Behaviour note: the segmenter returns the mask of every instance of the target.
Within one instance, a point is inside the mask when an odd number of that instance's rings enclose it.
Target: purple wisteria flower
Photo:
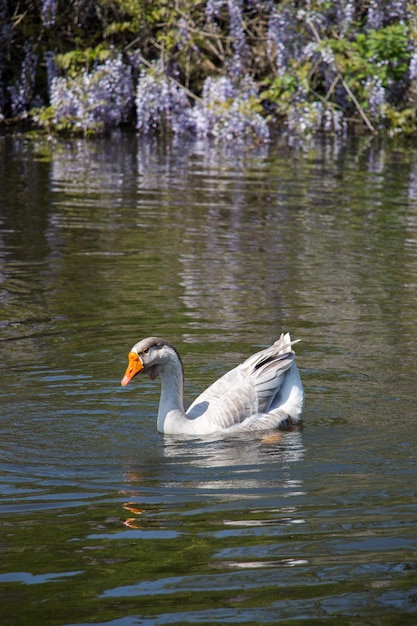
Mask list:
[[[124,64],[120,54],[99,65],[90,73],[86,72],[75,78],[67,77],[53,78],[50,87],[50,95],[51,104],[55,110],[55,124],[62,125],[73,125],[76,130],[89,131],[98,131],[111,126],[117,126],[128,119],[133,103],[133,85],[130,66]]]
[[[46,27],[54,27],[55,23],[57,11],[57,0],[41,0],[41,15],[43,22]]]
[[[266,121],[257,110],[256,104],[258,100],[258,89],[252,77],[246,76],[239,83],[235,83],[228,77],[214,78],[210,77],[205,80],[202,93],[202,100],[196,104],[193,111],[197,136],[211,136],[220,141],[228,141],[239,138],[251,138],[263,141],[269,141],[269,129]]]
[[[167,129],[177,134],[181,134],[193,130],[194,124],[192,118],[191,107],[184,89],[171,78],[162,73],[156,67],[153,71],[142,72],[138,83],[136,97],[137,129],[144,133],[159,129]]]
[[[274,60],[278,75],[282,76],[286,72],[290,55],[290,50],[288,44],[288,36],[290,31],[289,27],[289,23],[286,12],[282,10],[279,12],[275,9],[273,9],[270,14],[268,25],[267,42],[267,49],[269,57]]]
[[[210,77],[205,80],[201,98],[192,107],[184,89],[169,77],[160,72],[142,72],[138,85],[136,98],[137,120],[137,129],[144,134],[160,129],[172,132],[176,135],[191,133],[203,138],[209,136],[221,141],[227,141],[238,138],[255,138],[259,141],[267,141],[269,137],[269,129],[265,120],[258,112],[256,106],[258,95],[258,89],[252,78],[246,75],[238,84],[227,77],[214,78]]]
[[[369,88],[369,107],[372,117],[377,118],[384,118],[384,106],[386,102],[386,91],[384,87],[380,78],[376,78],[378,79],[369,80],[365,86]]]
[[[234,78],[238,78],[244,73],[249,53],[249,51],[245,32],[243,28],[243,22],[242,15],[238,0],[227,0],[227,3],[229,15],[229,24],[230,34],[232,38],[234,54],[233,58],[229,64],[229,71]]]
[[[223,4],[224,4],[224,0],[207,0],[205,9],[206,23],[214,25],[214,20],[220,16],[220,10]]]
[[[412,55],[410,59],[409,66],[409,76],[410,80],[417,80],[417,50],[415,50]]]
[[[19,80],[8,88],[10,97],[12,114],[17,116],[25,113],[30,106],[30,103],[32,98],[35,81],[38,59],[37,55],[33,52],[33,46],[31,42],[27,41],[24,46],[24,57],[21,66],[21,71]]]

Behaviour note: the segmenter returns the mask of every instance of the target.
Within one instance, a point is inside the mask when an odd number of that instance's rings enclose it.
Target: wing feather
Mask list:
[[[286,371],[290,368],[296,355],[291,351],[291,341],[284,343],[286,336],[282,336],[273,346],[253,355],[242,364],[227,373],[204,391],[192,404],[187,412],[187,417],[194,419],[202,415],[220,428],[229,428],[239,424],[251,417],[261,420],[257,427],[253,419],[253,428],[266,427],[261,425],[262,415],[266,414],[284,379]],[[281,416],[278,421],[286,418]]]

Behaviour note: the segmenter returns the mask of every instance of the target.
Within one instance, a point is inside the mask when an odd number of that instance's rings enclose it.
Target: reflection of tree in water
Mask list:
[[[79,141],[56,143],[37,141],[23,149],[20,140],[12,139],[11,159],[5,159],[0,167],[5,201],[0,207],[4,263],[1,269],[5,318],[20,322],[23,310],[41,333],[83,316],[100,324],[117,319],[125,334],[145,335],[168,328],[170,340],[212,346],[223,365],[228,352],[231,366],[240,360],[242,344],[265,345],[285,329],[304,339],[301,351],[316,340],[347,350],[356,341],[370,354],[376,350],[375,340],[392,345],[392,326],[400,321],[406,336],[415,274],[414,232],[415,158],[413,151],[392,152],[372,142],[314,141],[300,149],[290,149],[283,141],[272,146],[247,149],[241,146],[222,148],[205,141],[158,141],[115,134],[112,138],[91,142]],[[361,329],[371,314],[379,322],[373,337],[362,337]],[[19,206],[9,206],[14,188],[22,188]],[[8,325],[9,337],[27,333],[26,328]],[[332,369],[340,354],[326,354],[326,368]]]

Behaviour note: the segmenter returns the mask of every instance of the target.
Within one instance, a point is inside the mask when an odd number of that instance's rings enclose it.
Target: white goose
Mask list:
[[[153,381],[159,374],[161,378],[161,394],[157,422],[158,431],[168,434],[181,434],[204,435],[221,432],[264,430],[287,426],[300,421],[304,403],[304,395],[303,388],[295,360],[290,334],[286,332],[273,345],[253,355],[223,376],[210,386],[194,401],[185,413],[183,403],[183,366],[178,352],[168,341],[157,337],[150,337],[142,340],[134,345],[128,356],[129,363],[121,383],[125,387],[137,373],[144,371]]]

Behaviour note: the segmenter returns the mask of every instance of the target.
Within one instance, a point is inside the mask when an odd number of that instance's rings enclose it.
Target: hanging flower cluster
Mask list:
[[[142,74],[138,84],[136,101],[137,129],[144,133],[160,129],[164,129],[179,135],[190,133],[201,137],[206,136],[213,137],[218,140],[229,140],[239,138],[255,138],[260,141],[269,140],[269,129],[266,121],[257,110],[256,104],[259,94],[255,82],[248,75],[236,84],[229,77],[207,78],[204,83],[201,98],[192,106],[185,90],[172,79],[161,73],[148,73]]]
[[[406,0],[387,2],[352,0],[282,0],[275,2],[256,0],[206,0],[201,3],[185,0],[181,3],[150,3],[139,0],[71,0],[65,13],[60,11],[58,0],[17,3],[14,13],[8,0],[0,0],[0,121],[8,117],[26,119],[29,111],[34,122],[51,130],[87,133],[96,133],[135,120],[137,131],[143,133],[158,131],[214,137],[217,141],[249,140],[267,142],[274,126],[284,128],[292,134],[309,134],[320,131],[343,134],[352,125],[373,131],[377,130],[417,132],[414,108],[417,90],[417,32],[415,6]]]
[[[100,131],[106,128],[117,126],[128,120],[133,101],[133,86],[130,66],[123,62],[120,54],[113,59],[110,59],[94,68],[90,73],[85,72],[76,77],[54,77],[51,82],[50,89],[50,99],[54,112],[54,121],[57,126],[66,129],[72,128],[83,132]]]

